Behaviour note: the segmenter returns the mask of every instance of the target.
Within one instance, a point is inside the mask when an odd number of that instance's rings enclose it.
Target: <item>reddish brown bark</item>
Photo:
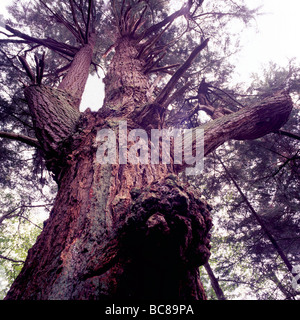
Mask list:
[[[188,185],[180,183],[174,172],[173,164],[163,165],[99,164],[96,160],[97,145],[96,140],[97,131],[103,128],[117,129],[119,120],[127,120],[128,130],[163,125],[160,105],[152,104],[147,94],[150,87],[149,78],[143,72],[144,62],[137,58],[138,52],[135,41],[125,37],[119,41],[105,81],[106,86],[104,106],[97,114],[87,111],[81,115],[73,107],[73,98],[78,99],[76,71],[85,74],[89,66],[85,61],[80,68],[71,68],[71,81],[57,89],[40,86],[29,86],[25,92],[35,125],[37,138],[42,146],[49,170],[54,172],[59,188],[53,209],[37,242],[29,252],[24,267],[8,293],[6,299],[100,299],[104,297],[206,299],[199,275],[198,266],[207,262],[209,255],[209,231],[212,225],[207,204],[200,198],[200,194]],[[218,119],[207,127],[206,144],[209,152],[230,138],[254,138],[272,131],[272,124],[264,132],[256,121],[268,122],[265,117],[276,117],[279,113],[286,120],[291,108],[290,100],[285,97],[273,114],[263,112],[267,105],[257,106],[253,114],[249,110],[231,115],[223,121]],[[239,135],[229,135],[231,131],[238,132],[240,125],[245,125],[245,130]],[[262,115],[262,120],[258,117],[250,118],[252,114]],[[278,131],[279,122],[275,122]]]
[[[78,112],[72,108],[72,100],[59,89],[51,89],[39,86],[32,86],[26,89],[26,94],[34,120],[38,138],[41,142],[50,169],[55,173],[59,188],[58,194],[50,216],[34,247],[30,250],[24,267],[5,299],[98,299],[102,296],[134,297],[164,296],[203,299],[205,295],[198,276],[197,266],[207,260],[209,255],[208,234],[211,223],[205,204],[191,191],[186,191],[187,186],[181,186],[172,178],[165,182],[164,177],[173,172],[172,165],[101,165],[96,162],[96,153],[97,147],[95,143],[97,128],[114,128],[120,116],[128,121],[128,131],[137,126],[130,117],[130,112],[147,102],[148,79],[142,72],[142,62],[136,59],[136,50],[126,38],[118,47],[106,79],[106,94],[105,105],[102,111],[98,113],[85,112],[78,121]],[[165,241],[164,248],[158,248],[156,232]],[[142,212],[146,201],[153,209]],[[178,203],[172,201],[173,193],[178,194]],[[161,261],[160,257],[168,253],[169,259]],[[161,224],[165,227],[162,233],[155,231],[161,229]],[[153,281],[146,281],[149,277],[148,270]],[[194,261],[189,263],[189,257],[193,257]],[[184,206],[184,211],[180,212],[180,206]],[[156,198],[151,200],[155,192]],[[153,190],[149,193],[150,185]]]
[[[277,132],[287,121],[293,106],[293,103],[289,95],[286,91],[280,91],[272,96],[255,105],[245,107],[238,111],[209,122],[202,126],[198,127],[198,129],[203,129],[205,134],[204,149],[204,154],[207,155],[225,142],[232,139],[237,140],[247,140],[256,139],[273,132]],[[193,140],[191,133],[185,137],[189,141]]]

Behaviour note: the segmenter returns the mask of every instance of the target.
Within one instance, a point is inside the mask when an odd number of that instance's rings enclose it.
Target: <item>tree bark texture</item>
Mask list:
[[[198,129],[204,129],[205,135],[204,155],[207,155],[225,142],[232,139],[237,140],[250,140],[259,138],[267,134],[278,131],[286,122],[292,109],[293,105],[292,101],[289,95],[286,91],[280,91],[256,105],[250,105],[238,111],[209,122]],[[190,135],[185,138],[191,141],[192,135]]]
[[[75,109],[79,109],[81,98],[83,94],[86,82],[89,75],[89,68],[92,61],[96,35],[93,33],[89,38],[88,43],[83,46],[76,54],[71,64],[70,68],[68,72],[61,82],[58,88],[64,91],[72,96],[74,100],[73,105]]]
[[[103,108],[98,112],[86,111],[80,114],[74,107],[74,97],[76,103],[77,81],[74,82],[75,89],[65,84],[56,89],[40,86],[29,86],[25,92],[35,125],[37,138],[42,146],[48,169],[54,173],[59,189],[51,214],[35,244],[29,251],[23,268],[7,295],[5,299],[61,299],[150,298],[207,299],[199,277],[198,267],[206,263],[210,255],[209,232],[212,225],[208,206],[197,190],[179,181],[174,171],[174,164],[101,164],[97,162],[97,131],[106,128],[117,131],[119,120],[127,120],[128,131],[135,128],[147,129],[161,126],[163,117],[159,105],[153,104],[148,94],[150,87],[149,77],[143,73],[144,62],[138,58],[138,51],[131,39],[125,37],[120,40],[105,79],[105,99]],[[291,108],[290,98],[284,94],[277,96],[274,111],[268,103],[253,107],[214,121],[205,128],[205,148],[207,154],[230,138],[241,139],[256,138],[272,131],[272,122],[276,119],[275,130],[286,121]],[[86,71],[87,65],[80,60],[82,72]],[[78,66],[74,59],[73,71]]]

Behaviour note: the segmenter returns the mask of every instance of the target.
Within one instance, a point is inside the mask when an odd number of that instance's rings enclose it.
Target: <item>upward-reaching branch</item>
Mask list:
[[[175,73],[171,78],[167,84],[162,90],[156,99],[156,103],[160,104],[164,109],[168,106],[165,103],[169,97],[176,84],[180,78],[191,65],[193,61],[202,50],[207,46],[209,39],[206,39],[198,46],[194,49],[188,58],[183,64]]]
[[[141,35],[141,39],[145,38],[154,33],[160,30],[166,25],[166,24],[171,23],[177,18],[189,12],[190,6],[189,8],[189,5],[183,7],[179,10],[170,15],[160,22],[150,27]]]
[[[70,5],[72,13],[73,21],[77,29],[78,33],[79,34],[81,43],[83,44],[85,43],[84,38],[84,34],[79,24],[77,19],[75,10],[74,5],[74,0],[69,0]]]
[[[32,84],[33,84],[37,81],[35,81],[35,77],[33,73],[32,72],[32,71],[25,58],[26,57],[20,56],[19,59],[27,75],[30,79]]]
[[[27,74],[31,81],[31,84],[36,84],[40,85],[41,84],[44,72],[44,62],[45,54],[44,52],[41,59],[38,58],[37,54],[35,54],[34,59],[35,59],[36,67],[36,74],[33,73],[28,63],[27,62],[25,57],[21,56],[19,58],[20,61]]]
[[[91,14],[93,4],[93,0],[89,0],[88,13],[86,28],[85,41],[86,45],[89,41],[89,32],[90,28]]]
[[[75,37],[80,43],[82,41],[82,39],[79,32],[74,27],[64,16],[55,12],[42,0],[39,1],[45,6],[48,11],[50,11],[53,16],[58,22],[63,24]]]
[[[133,37],[135,33],[145,22],[145,19],[143,22],[143,18],[146,11],[148,7],[147,3],[143,10],[141,14],[140,15],[140,16],[134,23],[131,29],[131,32],[130,32]]]
[[[80,104],[81,100],[89,73],[89,69],[92,61],[94,45],[95,44],[96,36],[94,33],[89,38],[88,42],[85,46],[81,48],[75,56],[68,71],[66,75],[61,82],[58,88],[63,90],[69,94],[74,98],[74,105],[75,109],[79,109]]]
[[[148,40],[142,47],[139,53],[138,58],[142,58],[140,57],[146,58],[149,54],[153,53],[152,52],[151,48],[153,48],[157,42],[168,28],[170,27],[171,23],[168,24],[168,25],[157,34]]]

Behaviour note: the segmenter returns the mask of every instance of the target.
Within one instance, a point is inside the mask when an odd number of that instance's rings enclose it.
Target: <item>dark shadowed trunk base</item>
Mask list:
[[[121,230],[121,249],[120,256],[124,263],[123,272],[116,291],[118,297],[149,298],[195,299],[200,300],[205,299],[205,293],[199,278],[198,266],[205,264],[210,256],[209,245],[209,231],[212,225],[207,204],[200,199],[200,195],[187,185],[180,183],[175,175],[170,175],[160,181],[153,182],[150,186],[143,189],[133,189],[131,193],[133,198],[133,202],[130,215]]]

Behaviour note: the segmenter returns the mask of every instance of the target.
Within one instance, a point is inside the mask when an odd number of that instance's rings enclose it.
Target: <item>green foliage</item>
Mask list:
[[[1,205],[5,203],[7,211],[0,214],[0,299],[4,298],[8,289],[21,270],[29,249],[31,248],[41,231],[42,225],[42,221],[37,214],[33,210],[26,207],[18,207],[15,196],[11,193],[2,192]]]

